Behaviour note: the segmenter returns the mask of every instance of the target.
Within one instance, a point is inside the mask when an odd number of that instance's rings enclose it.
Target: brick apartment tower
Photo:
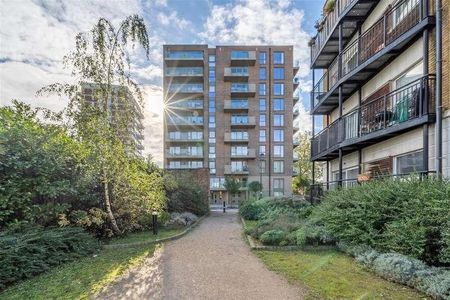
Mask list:
[[[313,88],[311,100],[312,114],[323,117],[323,130],[314,132],[313,122],[312,161],[323,166],[323,189],[351,186],[357,182],[357,177],[365,179],[382,176],[400,176],[411,173],[438,173],[450,177],[450,102],[449,19],[450,0],[442,0],[442,39],[437,38],[437,29],[440,23],[436,8],[437,0],[389,0],[383,1],[337,0],[325,1],[324,10],[333,7],[324,17],[316,35],[311,41],[311,67],[313,71]],[[437,46],[442,46],[442,75],[437,68],[440,64],[436,56]],[[438,94],[436,88],[440,78],[442,82],[442,97]],[[439,147],[442,151],[440,159],[436,157]],[[442,103],[442,111],[437,110],[440,99]],[[441,119],[442,129],[438,127]]]
[[[215,204],[228,199],[223,184],[226,176],[233,176],[243,182],[262,181],[264,195],[278,196],[291,194],[291,180],[293,169],[293,77],[295,70],[293,66],[293,46],[219,46],[209,49],[207,45],[164,45],[164,87],[165,103],[164,126],[164,168],[169,169],[185,169],[208,168],[210,176],[210,201]],[[240,193],[232,197],[232,201],[246,197],[245,187]]]

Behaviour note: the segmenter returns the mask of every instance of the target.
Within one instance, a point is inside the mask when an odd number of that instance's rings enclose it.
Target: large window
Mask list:
[[[266,63],[266,52],[260,52],[259,55],[259,64],[261,65],[265,65]]]
[[[231,171],[233,172],[237,172],[248,171],[247,164],[247,162],[245,161],[232,161],[231,164]]]
[[[259,117],[259,126],[261,127],[265,127],[266,125],[266,116],[265,114],[261,114]]]
[[[246,146],[232,146],[231,149],[231,155],[234,156],[240,156],[247,155],[248,153],[248,147]]]
[[[274,178],[273,181],[273,188],[274,196],[278,197],[279,196],[283,196],[284,194],[284,179],[282,178]]]
[[[273,100],[273,104],[274,108],[272,108],[276,111],[283,111],[284,109],[284,99],[282,98],[276,98]]]
[[[273,126],[284,126],[284,115],[279,114],[275,114],[274,116],[273,114]]]
[[[286,79],[284,77],[284,68],[274,68],[274,79],[277,80],[282,80]]]
[[[417,152],[410,153],[396,157],[395,162],[396,163],[395,168],[396,174],[406,174],[416,172],[420,172],[424,171],[423,156],[423,151],[415,151]]]
[[[266,80],[267,78],[266,69],[265,67],[261,67],[259,70],[259,80]]]
[[[399,77],[395,82],[396,84],[396,88],[398,89],[409,84],[410,83],[418,79],[423,76],[423,65],[422,60],[421,62],[417,64],[411,68],[406,72]]]
[[[273,93],[275,96],[279,96],[284,95],[284,83],[275,83],[273,86]]]
[[[259,145],[259,154],[257,155],[261,156],[261,154],[263,154],[262,156],[265,156],[266,152],[266,146],[264,145]]]
[[[273,156],[276,157],[284,157],[284,145],[274,145],[274,152]]]
[[[274,142],[284,142],[284,130],[282,129],[278,129],[274,130]]]
[[[284,52],[280,52],[276,51],[273,54],[273,58],[274,64],[284,64]]]
[[[259,95],[262,96],[266,95],[266,84],[264,83],[260,83],[259,86]]]
[[[274,161],[273,164],[274,173],[283,173],[284,171],[284,161]]]
[[[266,111],[266,99],[264,98],[260,98],[259,101],[259,111],[261,112]]]
[[[234,140],[248,140],[248,132],[242,131],[233,131],[235,132],[231,132],[231,139]]]
[[[266,142],[266,130],[260,130],[259,133],[259,142]]]

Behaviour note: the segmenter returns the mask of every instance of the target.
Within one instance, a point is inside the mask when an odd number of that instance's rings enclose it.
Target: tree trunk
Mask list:
[[[104,178],[103,182],[104,188],[104,203],[107,214],[113,230],[116,235],[121,235],[122,233],[118,227],[116,220],[111,209],[111,204],[109,194],[109,187],[108,182],[106,179],[106,174],[104,174]]]

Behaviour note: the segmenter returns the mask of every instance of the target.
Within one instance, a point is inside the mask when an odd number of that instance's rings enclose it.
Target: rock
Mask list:
[[[189,212],[177,213],[176,212],[170,214],[170,221],[169,219],[168,225],[177,226],[188,226],[192,224],[199,219],[196,215]]]

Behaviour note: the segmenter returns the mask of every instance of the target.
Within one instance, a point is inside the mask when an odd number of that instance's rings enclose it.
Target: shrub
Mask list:
[[[367,246],[350,246],[344,243],[339,243],[339,248],[343,251],[355,257],[356,260],[386,279],[410,286],[431,296],[436,299],[449,299],[450,295],[450,269],[431,267],[416,259],[408,257],[404,255],[396,253],[381,253]]]
[[[329,233],[328,233],[323,225],[311,224],[312,223],[307,223],[301,227],[295,232],[296,240],[295,240],[297,245],[305,246],[306,245],[332,245],[336,242]]]
[[[190,212],[198,216],[202,216],[209,212],[209,205],[207,197],[199,183],[189,176],[179,173],[177,177],[173,176],[166,176],[165,179],[171,177],[171,180],[175,180],[174,185],[168,190],[166,190],[168,201],[168,208],[170,212],[176,212],[180,213],[185,212]]]
[[[243,201],[239,207],[239,211],[241,215],[244,219],[251,220],[256,220],[260,219],[263,213],[264,212],[269,209],[269,204],[267,200],[266,199],[263,199],[259,200],[251,200]]]
[[[285,232],[282,230],[270,230],[265,232],[260,236],[260,240],[263,244],[268,245],[280,245],[280,244],[284,239],[286,236],[286,232]]]
[[[383,180],[370,182],[350,189],[339,190],[328,193],[322,203],[318,208],[317,216],[323,221],[327,230],[340,241],[353,245],[367,245],[379,251],[386,252],[398,252],[424,261],[429,264],[440,265],[447,263],[448,244],[446,240],[446,230],[450,213],[450,185],[448,181],[430,178],[421,180],[412,176],[403,180]]]
[[[41,230],[43,229],[37,229],[24,233],[12,235],[0,235],[0,289],[20,280],[30,278],[51,268],[60,264],[94,253],[100,246],[98,241],[80,228],[72,227]]]

